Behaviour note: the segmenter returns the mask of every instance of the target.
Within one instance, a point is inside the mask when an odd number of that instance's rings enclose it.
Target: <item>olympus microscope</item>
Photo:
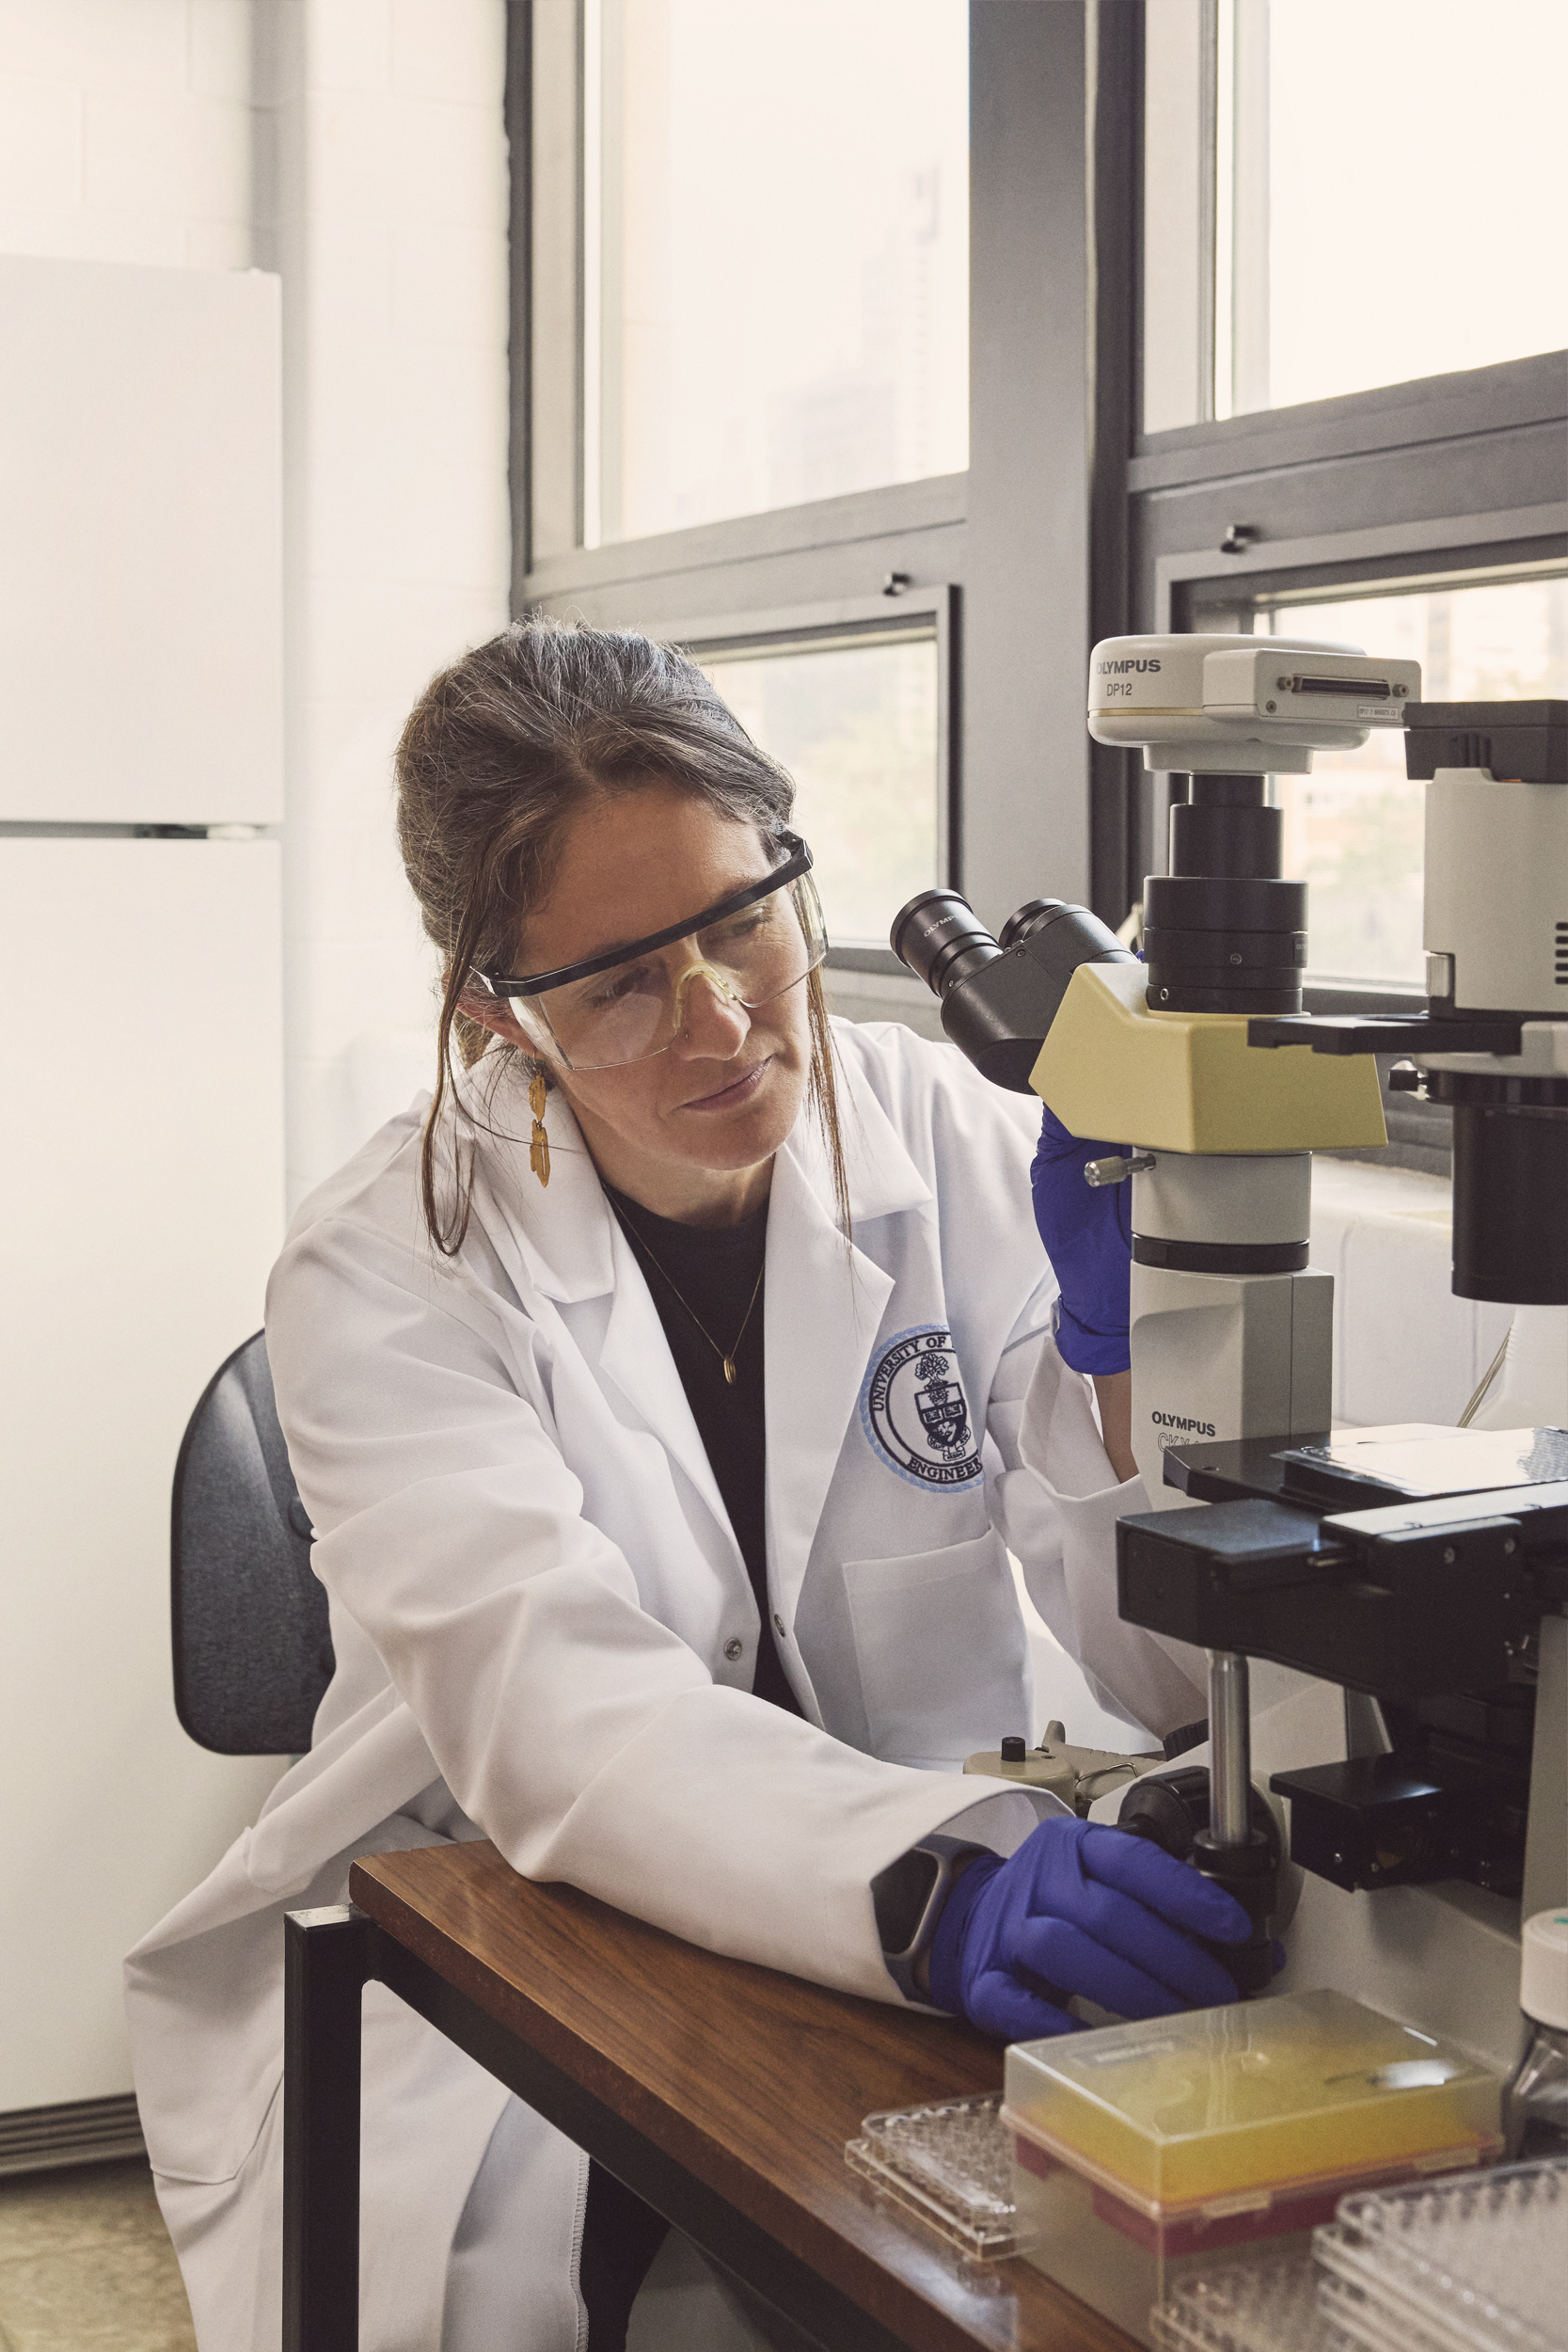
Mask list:
[[[1454,1291],[1540,1311],[1568,1304],[1568,704],[1422,705],[1418,665],[1289,638],[1195,635],[1106,641],[1091,657],[1089,730],[1172,777],[1169,871],[1146,882],[1142,963],[1087,910],[1037,898],[992,937],[955,891],[926,892],[897,917],[894,951],[941,996],[946,1034],[997,1084],[1037,1092],[1070,1131],[1123,1147],[1085,1170],[1090,1184],[1131,1181],[1132,1438],[1151,1509],[1118,1524],[1118,1604],[1125,1619],[1208,1652],[1211,1745],[1093,1808],[1193,1861],[1243,1901],[1255,1929],[1235,1967],[1243,1993],[1270,1982],[1269,1938],[1289,1923],[1288,1967],[1277,1986],[1332,1984],[1511,2069],[1519,2050],[1519,1918],[1568,1897],[1568,1434],[1561,1429],[1331,1429],[1332,1278],[1307,1266],[1311,1152],[1386,1142],[1374,1054],[1401,1056],[1390,1083],[1454,1105]],[[1304,1015],[1306,885],[1281,877],[1281,814],[1267,803],[1267,774],[1309,772],[1314,751],[1354,746],[1386,727],[1404,729],[1408,772],[1426,779],[1427,1010],[1402,1021]]]

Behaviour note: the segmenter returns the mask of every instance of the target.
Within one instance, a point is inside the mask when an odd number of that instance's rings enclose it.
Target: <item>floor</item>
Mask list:
[[[176,2261],[154,2198],[150,2173],[142,2159],[0,2179],[0,2352],[195,2352],[196,2341]]]

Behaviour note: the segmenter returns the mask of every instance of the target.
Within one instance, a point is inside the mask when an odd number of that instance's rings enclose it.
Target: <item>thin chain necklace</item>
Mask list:
[[[721,1359],[726,1383],[733,1386],[736,1383],[738,1375],[736,1359],[761,1290],[766,1261],[759,1266],[756,1280],[738,1331],[731,1348],[727,1353],[713,1337],[642,1235],[631,1225],[617,1201],[611,1199],[610,1204],[619,1223],[636,1250],[640,1248],[662,1279],[704,1338]]]

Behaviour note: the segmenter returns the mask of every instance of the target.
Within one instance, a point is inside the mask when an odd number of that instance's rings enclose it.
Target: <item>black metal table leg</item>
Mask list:
[[[361,1992],[369,1974],[374,1923],[353,1906],[342,1905],[292,1913],[285,1916],[284,2194],[283,2225],[283,2352],[355,2352],[358,2339]]]
[[[357,2352],[360,2206],[361,1994],[372,1978],[681,2229],[770,2311],[784,2315],[800,2343],[839,2352],[902,2352],[899,2339],[672,2156],[652,2144],[638,2127],[351,1904],[285,1914],[284,2192],[282,2352]]]

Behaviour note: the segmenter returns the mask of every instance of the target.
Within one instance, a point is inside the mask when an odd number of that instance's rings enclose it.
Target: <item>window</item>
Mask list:
[[[964,469],[967,460],[967,8],[962,0],[587,0],[584,52],[584,546],[593,547]]]
[[[1513,0],[1483,12],[1470,0],[1160,0],[1147,11],[1144,426],[1149,432],[1474,368],[1558,348],[1568,342],[1568,274],[1557,262],[1552,226],[1561,215],[1560,113],[1568,73],[1568,12],[1559,0]]]
[[[886,949],[891,918],[909,895],[958,874],[957,660],[969,519],[971,7],[958,0],[509,0],[508,120],[514,168],[514,603],[690,645],[752,732],[797,778],[797,821],[812,844],[831,932],[834,1004],[931,1024],[935,1005]],[[1009,16],[1004,42],[1062,51],[1073,72],[1036,71],[1069,119],[1059,169],[1083,202],[1082,25],[1074,9]],[[1038,755],[1038,693],[1013,689],[1016,664],[993,624],[984,652],[1009,683],[992,701],[996,758],[1032,811],[1046,799],[1008,739]],[[1023,316],[1007,236],[992,237],[982,258],[995,276],[989,347],[1004,353]],[[973,876],[988,858],[1013,882],[1018,819],[1001,808],[968,836]],[[1062,379],[1075,431],[1084,427],[1082,358]],[[1018,127],[1037,154],[1059,151],[1028,117]],[[1006,467],[988,491],[998,510],[1016,502]],[[995,87],[1017,84],[1012,55],[988,67]],[[1084,739],[1074,691],[1065,721]]]
[[[697,657],[753,739],[784,765],[798,784],[795,825],[812,846],[832,949],[871,957],[875,969],[893,962],[886,948],[893,918],[909,898],[944,879],[947,868],[946,629],[944,598],[935,609],[908,618],[791,633],[759,630],[729,644],[693,644]]]

